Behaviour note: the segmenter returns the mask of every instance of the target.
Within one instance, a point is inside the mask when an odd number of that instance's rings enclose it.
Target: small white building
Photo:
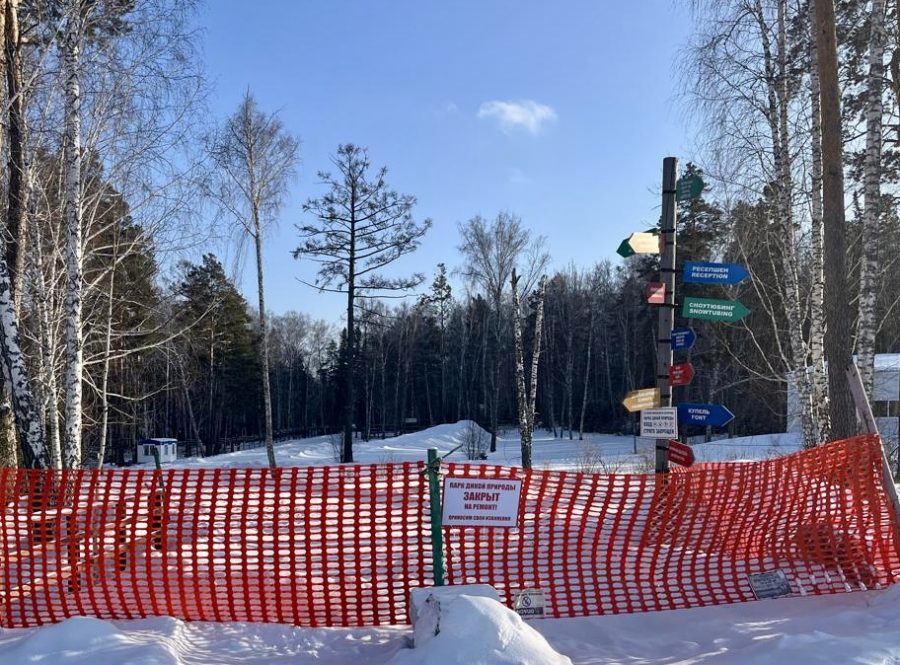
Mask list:
[[[875,361],[875,373],[871,406],[880,433],[886,441],[896,441],[898,434],[898,407],[900,407],[900,353],[876,354]],[[787,387],[787,432],[801,432],[799,404],[793,382],[789,380]]]
[[[154,458],[153,449],[156,448],[159,454],[160,463],[173,462],[177,459],[177,439],[171,438],[148,438],[142,440],[137,444],[136,461],[138,464],[145,463],[154,463]]]

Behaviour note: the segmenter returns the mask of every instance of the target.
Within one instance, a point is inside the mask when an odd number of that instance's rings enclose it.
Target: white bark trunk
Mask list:
[[[262,259],[262,251],[261,230],[257,213],[254,211],[255,223],[255,234],[254,238],[255,244],[257,268],[259,314],[259,321],[261,340],[261,367],[265,423],[265,442],[268,462],[270,467],[274,469],[277,465],[274,450],[271,390],[269,376],[269,351],[267,321],[265,309],[264,286]]]
[[[824,314],[824,253],[822,183],[821,119],[817,48],[814,31],[815,21],[815,4],[812,0],[809,7],[810,45],[810,99],[811,121],[811,278],[809,347],[812,399],[815,411],[816,439],[821,442],[829,439],[828,393],[825,369],[823,340],[825,331]]]
[[[540,355],[546,281],[542,277],[538,286],[534,337],[529,390],[526,390],[526,381],[523,342],[521,302],[518,290],[518,277],[514,269],[511,280],[514,309],[513,314],[516,366],[517,399],[522,460],[522,468],[531,468],[535,409],[538,380],[538,369]]]
[[[763,50],[768,97],[767,119],[772,137],[774,169],[775,212],[781,233],[781,273],[783,290],[782,294],[790,341],[792,366],[790,373],[794,378],[801,411],[801,421],[805,445],[814,445],[817,441],[817,428],[814,421],[810,378],[806,370],[808,349],[803,334],[803,323],[797,273],[797,247],[793,208],[793,184],[787,111],[790,100],[787,84],[785,0],[778,0],[777,54],[773,57],[767,24],[761,2],[756,0],[755,11],[759,26]]]
[[[54,323],[52,296],[47,284],[56,282],[55,270],[51,267],[52,272],[49,276],[45,274],[44,251],[40,224],[34,224],[32,242],[35,260],[34,283],[35,287],[34,300],[40,322],[39,331],[40,352],[39,357],[39,384],[41,388],[41,408],[45,422],[49,425],[48,438],[50,468],[62,469],[62,460],[59,425],[59,390],[56,371],[57,327]]]
[[[591,372],[592,349],[596,310],[593,293],[591,296],[587,346],[585,364],[585,369],[582,394],[582,399],[579,428],[579,440],[583,440],[584,426],[588,396],[589,377]]]
[[[884,59],[885,38],[884,29],[885,7],[884,0],[873,0],[869,20],[869,65],[865,116],[866,122],[866,150],[864,168],[864,186],[865,198],[863,216],[858,307],[857,354],[857,363],[863,385],[867,394],[871,400],[874,381],[874,360],[876,327],[876,281],[878,269],[877,249],[881,241],[879,237],[880,205],[880,176],[881,166]]]
[[[65,87],[65,209],[67,278],[66,283],[66,375],[65,379],[66,411],[63,461],[66,468],[76,469],[81,466],[83,345],[82,330],[83,271],[82,182],[80,70],[80,54],[82,31],[81,3],[73,0],[68,5],[65,31],[62,44]]]
[[[513,313],[514,334],[516,369],[516,379],[518,414],[522,463],[523,468],[531,468],[532,448],[532,438],[528,426],[528,396],[526,392],[526,385],[523,342],[521,306],[520,297],[518,290],[518,277],[515,270],[513,270],[511,281],[514,308]]]
[[[99,439],[98,469],[102,469],[108,440],[109,407],[109,397],[108,392],[110,369],[110,360],[112,345],[113,322],[114,306],[115,268],[110,273],[109,291],[107,305],[103,363],[100,394],[101,404],[101,419],[99,433]],[[114,264],[118,248],[118,244],[116,242],[113,257]]]

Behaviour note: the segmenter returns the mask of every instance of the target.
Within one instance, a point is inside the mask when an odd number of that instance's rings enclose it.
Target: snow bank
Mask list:
[[[572,661],[556,652],[541,635],[515,613],[496,601],[488,598],[461,595],[441,603],[440,632],[422,647],[399,651],[389,663],[393,665],[572,665]]]
[[[118,665],[125,662],[134,665],[182,665],[178,655],[165,643],[144,643],[124,634],[111,623],[88,617],[77,617],[30,632],[26,638],[6,649],[0,648],[0,662],[12,664],[39,663],[66,665]]]

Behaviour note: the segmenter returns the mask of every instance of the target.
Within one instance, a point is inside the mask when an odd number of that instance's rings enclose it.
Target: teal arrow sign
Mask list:
[[[629,241],[626,237],[626,239],[622,241],[617,250],[617,253],[624,258],[627,258],[635,254],[635,252],[629,243]]]
[[[676,201],[683,201],[698,198],[701,194],[704,188],[704,183],[701,177],[696,175],[679,178],[676,184]]]
[[[740,301],[687,297],[683,301],[682,317],[689,318],[728,322],[737,322],[750,312]]]

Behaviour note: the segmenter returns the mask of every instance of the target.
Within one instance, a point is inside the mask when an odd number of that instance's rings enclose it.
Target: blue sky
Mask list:
[[[300,171],[265,250],[268,307],[275,312],[298,310],[338,323],[343,306],[340,296],[321,294],[297,281],[314,279],[314,264],[291,258],[303,200],[323,193],[315,172],[330,167],[329,156],[340,142],[367,145],[374,166],[387,165],[391,187],[417,197],[416,217],[435,220],[420,249],[396,263],[397,272],[425,272],[429,283],[437,262],[460,266],[457,224],[477,214],[490,218],[502,209],[518,214],[533,233],[546,236],[554,267],[587,266],[614,255],[621,238],[654,223],[658,216],[662,157],[673,154],[686,163],[691,142],[683,106],[679,103],[675,60],[689,33],[688,9],[669,0],[572,1],[280,0],[210,0],[200,16],[213,114],[220,119],[234,111],[248,86],[264,110],[278,110],[287,128],[301,140]],[[243,282],[244,294],[255,303],[254,269],[248,263]]]

